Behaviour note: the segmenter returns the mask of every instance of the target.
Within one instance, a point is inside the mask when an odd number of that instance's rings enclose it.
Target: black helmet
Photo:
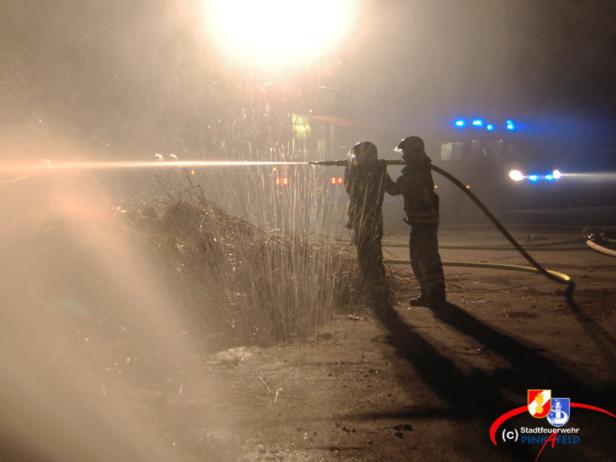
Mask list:
[[[376,161],[378,158],[378,153],[377,148],[375,144],[369,141],[363,141],[355,144],[350,152],[351,157],[355,159],[358,164],[363,164],[369,162]]]
[[[417,136],[410,136],[403,139],[397,146],[395,150],[400,151],[407,154],[421,153],[425,152],[425,145],[423,139]]]

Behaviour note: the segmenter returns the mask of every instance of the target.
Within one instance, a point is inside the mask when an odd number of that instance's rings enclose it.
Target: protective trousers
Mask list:
[[[360,286],[362,290],[375,296],[380,297],[386,292],[386,286],[385,269],[383,261],[382,244],[382,224],[376,224],[358,229],[355,234],[355,243],[357,248],[357,252],[360,275]]]
[[[357,242],[357,250],[359,267],[363,277],[366,279],[371,280],[384,278],[385,272],[383,261],[381,238],[376,236],[360,236]]]
[[[435,301],[441,301],[445,300],[445,285],[441,259],[438,250],[438,242],[437,237],[438,223],[432,223],[430,224],[412,224],[410,236],[410,254],[411,266],[421,289],[421,296],[427,299]]]

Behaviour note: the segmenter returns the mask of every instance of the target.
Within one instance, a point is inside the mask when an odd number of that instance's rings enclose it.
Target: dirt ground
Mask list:
[[[564,244],[553,250],[531,250],[534,256],[549,267],[570,274],[577,283],[576,306],[569,306],[563,296],[564,288],[533,274],[478,269],[446,268],[450,306],[439,314],[424,308],[411,308],[403,301],[415,292],[414,280],[406,275],[407,292],[403,291],[392,312],[375,314],[366,309],[336,317],[313,341],[272,348],[244,348],[223,353],[210,361],[210,373],[227,383],[231,398],[230,414],[237,417],[234,434],[226,436],[240,444],[243,460],[318,461],[497,460],[534,460],[541,446],[492,445],[487,434],[492,421],[507,411],[525,405],[528,388],[550,389],[557,396],[615,411],[616,371],[616,285],[613,278],[616,261],[574,244]],[[582,441],[579,445],[547,447],[540,460],[613,460],[616,437],[616,421],[608,416],[575,409],[568,425],[581,428]],[[441,250],[445,261],[478,261],[522,264],[521,257],[510,251]],[[500,244],[504,242],[491,232],[451,229],[441,232],[442,244]],[[545,240],[566,240],[580,236],[576,233],[544,231],[517,235],[535,245]],[[386,259],[405,259],[404,236],[400,235],[387,238]],[[519,425],[532,425],[538,422],[526,413],[512,421]],[[408,274],[407,267],[389,267],[398,274]]]
[[[516,230],[515,234],[538,260],[550,268],[570,274],[577,283],[574,306],[567,303],[563,287],[535,274],[445,266],[449,304],[445,309],[409,308],[407,300],[418,291],[407,264],[387,264],[396,286],[396,303],[390,309],[377,312],[361,305],[339,314],[310,338],[281,346],[264,347],[246,346],[211,354],[197,344],[179,345],[177,353],[155,342],[144,342],[120,326],[80,317],[67,325],[65,335],[102,371],[100,389],[92,390],[100,403],[130,403],[130,411],[146,417],[163,444],[182,461],[415,461],[535,460],[541,445],[500,444],[495,448],[489,438],[490,425],[500,415],[526,404],[527,389],[552,389],[552,395],[616,412],[616,303],[615,260],[586,249],[578,231]],[[546,448],[540,460],[613,461],[616,447],[616,418],[575,408],[566,427],[580,428],[581,443]],[[448,228],[441,230],[442,260],[525,264],[513,250],[451,249],[456,246],[504,246],[504,240],[491,230],[467,228]],[[46,462],[30,445],[0,439],[0,460]],[[386,236],[384,254],[388,261],[408,260],[405,234]],[[498,439],[503,428],[549,425],[524,413],[499,427]],[[188,350],[194,357],[179,361]]]

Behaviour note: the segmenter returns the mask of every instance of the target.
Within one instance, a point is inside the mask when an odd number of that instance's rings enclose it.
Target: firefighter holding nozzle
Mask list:
[[[383,235],[383,216],[382,207],[385,192],[395,193],[395,185],[389,176],[386,169],[386,161],[378,159],[377,147],[372,142],[364,141],[356,144],[350,151],[351,160],[347,164],[345,170],[345,187],[350,200],[347,211],[348,215],[347,227],[353,231],[353,242],[356,246],[360,273],[360,288],[377,301],[385,301],[388,295],[381,243]]]
[[[424,306],[435,308],[444,306],[446,299],[444,275],[441,260],[438,249],[437,233],[439,220],[439,197],[434,191],[434,186],[431,170],[431,160],[426,154],[423,140],[416,136],[411,136],[402,140],[395,150],[401,153],[405,163],[400,176],[388,191],[392,195],[402,195],[404,200],[405,222],[411,226],[410,239],[410,254],[411,266],[421,289],[421,295],[410,300],[411,306]]]

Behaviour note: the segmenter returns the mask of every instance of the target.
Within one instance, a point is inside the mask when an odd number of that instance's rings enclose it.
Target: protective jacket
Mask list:
[[[375,234],[382,237],[383,218],[382,211],[383,200],[385,191],[389,192],[394,184],[386,170],[386,164],[384,160],[376,160],[359,165],[353,164],[345,168],[345,187],[350,200],[348,211],[348,227],[355,230],[356,234]]]
[[[436,224],[439,220],[439,197],[434,191],[434,184],[431,171],[431,160],[424,152],[407,160],[405,167],[402,169],[401,176],[395,181],[395,187],[391,188],[394,195],[402,194],[404,199],[404,209],[406,216],[406,221],[410,224]]]

